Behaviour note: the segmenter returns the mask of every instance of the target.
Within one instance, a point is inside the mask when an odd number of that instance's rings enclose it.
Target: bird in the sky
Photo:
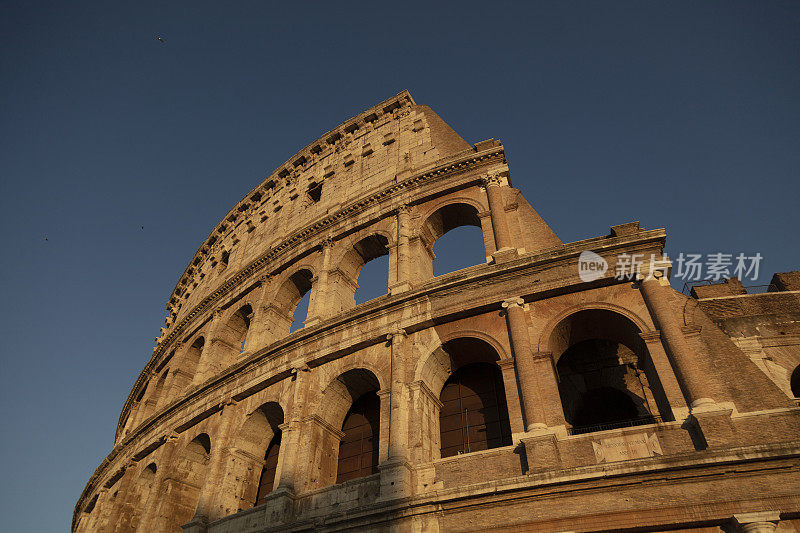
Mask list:
[[[156,35],[155,38],[160,42],[163,44],[165,44],[165,42],[161,37]]]
[[[44,240],[47,241],[48,241],[48,239],[45,235]]]
[[[141,226],[142,231],[144,228],[144,226]]]

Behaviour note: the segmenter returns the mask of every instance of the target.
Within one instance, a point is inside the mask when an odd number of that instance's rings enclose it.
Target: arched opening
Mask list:
[[[211,441],[209,436],[204,433],[195,437],[181,452],[174,464],[172,471],[166,481],[167,485],[161,504],[161,509],[158,513],[152,531],[180,531],[182,525],[190,521],[195,511],[205,479],[211,452]]]
[[[168,400],[166,393],[166,382],[169,375],[169,368],[167,367],[161,372],[152,395],[154,399],[154,411],[157,411],[159,407],[165,405]]]
[[[370,299],[386,294],[388,290],[388,240],[384,235],[374,234],[363,238],[359,241],[343,256],[336,269],[331,272],[329,278],[328,302],[326,304],[326,311],[332,315],[351,308]]]
[[[380,404],[380,400],[375,390],[364,394],[354,402],[348,411],[342,426],[343,437],[340,443],[339,449],[337,473],[337,483],[341,483],[349,480],[367,476],[377,473],[378,459]]]
[[[206,351],[201,369],[204,378],[208,379],[236,363],[238,355],[244,351],[253,311],[251,306],[247,304],[240,307],[216,330],[211,342],[211,349]]]
[[[202,379],[198,374],[199,367],[205,344],[205,338],[201,336],[197,338],[187,350],[184,357],[184,361],[182,365],[182,369],[189,379],[198,382]]]
[[[141,417],[137,420],[136,424],[139,424],[157,412],[159,405],[162,405],[162,398],[165,394],[164,389],[169,370],[167,369],[161,373],[149,393],[141,408]]]
[[[309,299],[314,275],[309,269],[302,269],[295,272],[282,283],[267,309],[265,316],[268,331],[272,334],[274,339],[278,339],[297,329],[303,327],[303,322],[308,318]]]
[[[487,253],[485,235],[477,209],[472,205],[457,203],[444,206],[429,216],[421,228],[420,237],[420,245],[423,249],[417,251],[417,257],[429,259],[419,264],[423,267],[422,277],[426,278],[437,276],[478,264],[485,264]]]
[[[554,355],[558,355],[556,367],[559,379],[559,391],[566,421],[572,433],[577,434],[629,426],[653,423],[658,420],[661,409],[668,405],[645,344],[639,335],[639,328],[626,317],[613,311],[593,309],[578,312],[563,320],[554,330],[551,340]]]
[[[151,463],[143,469],[138,478],[134,488],[132,512],[128,528],[118,526],[117,531],[128,531],[132,532],[136,531],[144,511],[150,501],[157,471],[156,463]]]
[[[231,345],[235,347],[240,352],[244,351],[248,333],[253,315],[253,309],[249,304],[242,307],[235,312],[227,322],[225,332]]]
[[[279,461],[281,437],[280,425],[284,423],[284,412],[277,402],[268,402],[257,409],[247,417],[240,430],[235,441],[236,447],[228,462],[225,475],[231,481],[229,485],[238,488],[230,508],[221,510],[223,516],[262,503],[274,489],[279,477]],[[264,458],[264,462],[259,461],[258,458]]]
[[[446,382],[440,394],[442,404],[440,415],[441,457],[445,457],[505,446],[511,444],[511,432],[502,374],[496,364],[486,363],[472,363],[461,367]]]
[[[261,472],[259,480],[256,501],[256,505],[264,502],[267,495],[273,491],[275,482],[279,456],[282,433],[280,429],[278,429],[271,440],[266,452],[264,459],[264,465]]]
[[[422,459],[445,457],[504,446],[511,444],[511,433],[505,388],[498,362],[501,358],[494,347],[484,340],[473,337],[461,337],[446,342],[427,359],[421,369],[421,379],[431,391],[439,391],[438,397],[442,408],[421,396],[421,410],[431,412],[430,419],[435,420],[437,425],[421,428],[418,447],[424,448]]]
[[[795,398],[800,398],[800,364],[794,370],[791,375],[790,380],[790,388],[792,393]]]
[[[436,241],[432,249],[434,258],[432,265],[434,276],[438,276],[473,266],[486,263],[486,253],[482,242],[483,234],[481,229],[470,226],[463,226],[451,230]]]
[[[289,329],[290,333],[295,331],[304,327],[304,322],[308,315],[310,304],[310,298],[311,294],[310,291],[304,294],[294,309],[292,316],[292,322]]]
[[[323,457],[315,476],[309,485],[309,489],[319,488],[372,474],[377,472],[378,456],[378,445],[380,438],[380,399],[377,394],[380,384],[375,374],[366,369],[358,368],[345,372],[332,381],[324,390],[317,411],[322,423],[314,423],[309,427],[311,447],[308,457]],[[341,432],[329,428],[341,428]]]

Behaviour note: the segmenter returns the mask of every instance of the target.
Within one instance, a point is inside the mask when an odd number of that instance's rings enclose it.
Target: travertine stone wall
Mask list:
[[[539,531],[614,531],[633,528],[692,531],[791,531],[800,513],[800,413],[793,398],[790,376],[800,359],[794,325],[800,322],[791,273],[782,274],[770,301],[754,308],[753,295],[714,288],[692,298],[673,291],[662,276],[615,279],[614,268],[620,253],[661,258],[666,233],[631,223],[613,227],[609,234],[564,245],[512,184],[503,146],[494,139],[469,145],[432,111],[402,92],[325,134],[282,164],[228,213],[199,248],[169,298],[166,324],[121,413],[114,447],[88,483],[75,508],[72,531],[252,532],[285,530],[460,531],[527,529]],[[441,458],[443,388],[460,369],[472,363],[496,365],[511,435],[502,445]],[[378,473],[336,484],[344,418],[356,400],[375,391],[379,400]],[[450,230],[468,224],[480,229],[487,262],[441,276],[433,276],[434,243]],[[637,406],[636,416],[620,424],[576,427],[573,418],[583,393],[612,387]],[[363,265],[385,254],[390,261],[385,295],[356,306],[354,295]],[[282,435],[272,492],[256,503],[259,481],[269,443]],[[578,257],[586,249],[606,259],[609,271],[591,282],[578,276]],[[311,298],[304,328],[289,333],[294,310],[305,293]],[[585,346],[614,347],[595,357]],[[725,310],[750,309],[746,317]],[[783,333],[756,328],[762,322]]]

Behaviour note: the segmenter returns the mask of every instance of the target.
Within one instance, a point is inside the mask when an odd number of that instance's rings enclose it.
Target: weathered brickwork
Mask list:
[[[121,413],[114,447],[90,479],[74,510],[73,532],[120,532],[415,531],[800,531],[800,272],[777,273],[768,293],[750,294],[737,280],[696,288],[690,297],[673,290],[659,273],[621,281],[612,277],[619,254],[662,255],[665,230],[644,230],[635,222],[614,226],[607,235],[564,244],[512,185],[503,146],[493,139],[469,145],[430,109],[403,92],[326,133],[282,164],[228,213],[198,249],[169,298],[166,319],[151,358],[134,385]],[[464,224],[481,228],[486,263],[434,277],[433,243],[445,233]],[[368,261],[388,255],[388,287],[385,295],[356,306],[359,272]],[[585,282],[578,274],[578,257],[583,250],[593,250],[610,264],[604,276]],[[306,293],[311,300],[303,328],[289,332],[295,308]]]

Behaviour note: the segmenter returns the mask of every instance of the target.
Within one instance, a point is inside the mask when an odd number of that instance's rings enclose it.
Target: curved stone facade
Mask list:
[[[764,306],[743,316],[751,322],[769,315],[784,329],[779,361],[765,364],[771,336],[734,333],[719,306],[750,295],[689,297],[672,290],[660,273],[619,280],[613,270],[622,253],[661,261],[666,232],[631,223],[612,227],[610,234],[565,245],[512,185],[503,146],[493,139],[469,145],[430,109],[403,92],[335,128],[290,158],[233,208],[198,249],[169,298],[167,319],[151,358],[134,385],[121,414],[114,448],[90,479],[75,508],[72,531],[204,531],[216,533],[293,530],[478,531],[526,528],[532,531],[614,531],[631,528],[710,531],[791,526],[800,514],[800,411],[775,365],[789,374],[800,362],[800,291],[787,284]],[[448,231],[465,224],[479,227],[487,262],[442,276],[433,276],[433,243]],[[387,294],[356,306],[354,296],[362,266],[386,254],[389,266]],[[590,249],[608,261],[608,272],[590,282],[579,277],[579,254]],[[294,310],[306,293],[311,297],[303,328],[289,332]]]

